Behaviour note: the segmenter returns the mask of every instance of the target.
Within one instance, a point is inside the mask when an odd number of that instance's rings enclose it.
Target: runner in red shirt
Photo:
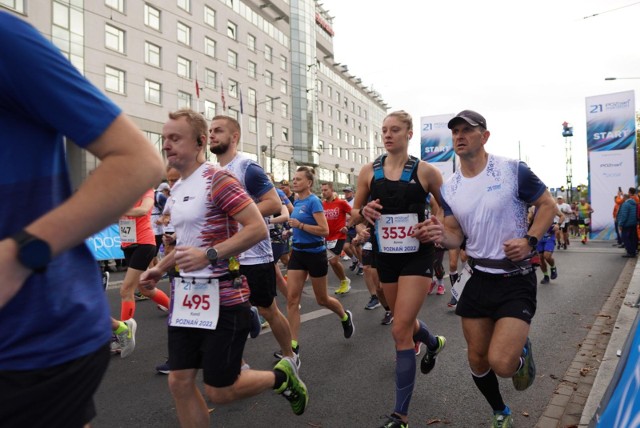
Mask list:
[[[346,239],[346,234],[348,230],[346,226],[346,216],[351,213],[352,208],[347,201],[338,198],[334,191],[332,183],[322,183],[323,206],[329,229],[329,234],[326,238],[327,253],[329,264],[340,281],[340,287],[333,292],[339,295],[348,293],[351,288],[350,284],[351,280],[347,278],[339,257],[343,249]]]

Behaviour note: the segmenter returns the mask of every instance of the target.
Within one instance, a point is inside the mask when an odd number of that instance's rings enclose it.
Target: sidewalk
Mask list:
[[[636,303],[640,294],[640,264],[636,263],[637,259],[629,259],[621,273],[609,297],[603,306],[575,357],[538,422],[535,428],[556,428],[587,427],[596,411],[605,392],[612,378],[619,360],[617,352],[622,349],[629,334],[638,310],[631,306]]]

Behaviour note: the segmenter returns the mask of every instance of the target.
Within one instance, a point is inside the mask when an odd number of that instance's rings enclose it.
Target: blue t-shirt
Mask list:
[[[296,219],[302,223],[312,225],[318,225],[313,215],[314,213],[323,212],[323,208],[322,203],[316,195],[312,194],[304,199],[295,200],[293,210],[291,217]],[[326,251],[323,237],[311,234],[298,228],[293,228],[293,249],[297,251],[302,251],[316,253]],[[311,248],[296,248],[296,244],[311,244],[319,242],[324,244]]]
[[[0,238],[11,236],[70,197],[71,189],[66,163],[63,134],[82,148],[98,138],[120,113],[119,109],[81,75],[60,52],[33,27],[10,13],[0,12],[0,90],[0,163],[3,172],[0,177]],[[0,370],[28,370],[54,366],[88,354],[107,344],[111,334],[109,310],[97,265],[87,246],[83,243],[55,257],[44,273],[30,276],[21,289],[0,312]]]

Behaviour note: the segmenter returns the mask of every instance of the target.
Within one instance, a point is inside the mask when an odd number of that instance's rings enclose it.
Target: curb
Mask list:
[[[619,316],[628,301],[636,302],[640,287],[640,265],[636,266],[636,259],[629,259],[602,308],[595,318],[591,327],[563,378],[558,385],[552,397],[535,427],[540,428],[548,428],[583,427],[582,420],[590,421],[612,377],[618,362],[616,351],[622,347],[633,322],[618,323]],[[636,310],[629,307],[635,314]]]

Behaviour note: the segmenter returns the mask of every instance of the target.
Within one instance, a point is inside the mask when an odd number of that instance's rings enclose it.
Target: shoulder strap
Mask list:
[[[379,181],[384,179],[384,176],[383,165],[387,155],[386,154],[382,154],[377,158],[376,159],[373,164],[374,178],[375,181]]]
[[[419,160],[415,157],[410,155],[408,160],[405,164],[401,177],[400,176],[400,181],[405,182],[409,182],[413,173],[419,162]]]

